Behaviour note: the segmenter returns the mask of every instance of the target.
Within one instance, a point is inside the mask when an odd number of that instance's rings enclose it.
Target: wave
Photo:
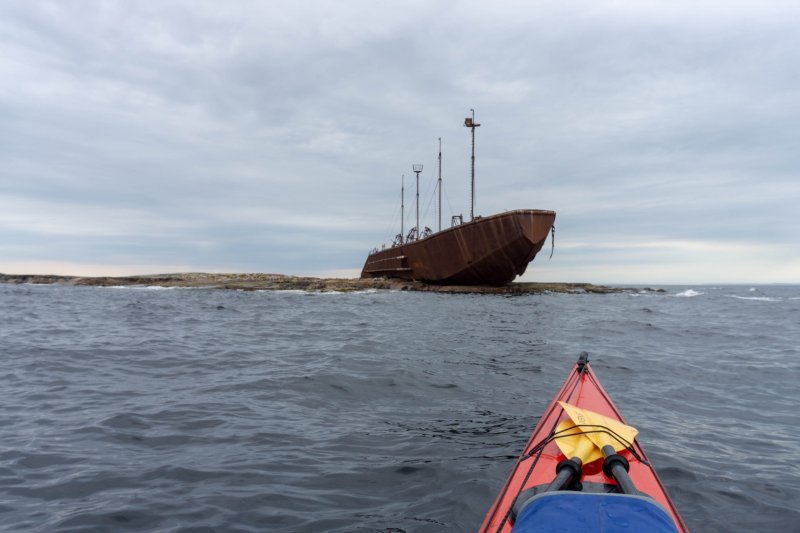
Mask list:
[[[252,292],[259,293],[266,293],[287,294],[305,294],[309,292],[302,289],[258,289]]]
[[[676,294],[673,296],[680,297],[692,297],[699,296],[704,294],[703,292],[699,292],[691,289],[688,289],[684,291]]]
[[[193,287],[171,286],[159,286],[155,285],[151,286],[137,285],[110,285],[108,286],[98,286],[98,288],[107,289],[115,289],[138,290],[149,290],[153,291],[162,290],[184,290],[199,289],[203,287]]]
[[[270,293],[291,294],[314,295],[346,295],[369,294],[375,294],[379,292],[379,289],[369,288],[371,289],[355,290],[317,290],[295,289],[280,289],[276,290],[270,289],[260,289],[253,291],[259,293]],[[389,292],[399,292],[397,291],[386,291]]]
[[[321,291],[320,294],[353,294],[351,295],[360,294],[374,294],[378,293],[378,289],[371,288],[369,289],[351,291],[332,290],[328,291]]]
[[[761,296],[747,296],[729,295],[725,295],[728,297],[743,300],[760,301],[777,302],[782,301],[782,298]]]

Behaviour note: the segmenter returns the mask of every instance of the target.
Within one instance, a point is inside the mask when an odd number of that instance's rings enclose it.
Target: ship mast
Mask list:
[[[471,167],[471,203],[470,220],[474,220],[475,190],[475,128],[481,125],[474,122],[474,109],[469,109],[472,113],[472,117],[466,117],[464,126],[471,128],[472,144]]]
[[[442,211],[441,206],[442,184],[441,171],[442,156],[441,147],[441,137],[438,137],[439,143],[438,166],[438,191],[439,195],[438,200],[438,227],[438,231],[441,231],[441,215]]]
[[[420,231],[419,230],[419,175],[423,168],[423,164],[413,164],[412,169],[416,174],[416,230],[415,239],[419,240]]]
[[[401,225],[400,240],[400,244],[403,244],[404,238],[404,173],[401,177]]]

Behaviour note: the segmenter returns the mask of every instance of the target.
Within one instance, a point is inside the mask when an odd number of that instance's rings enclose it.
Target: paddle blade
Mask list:
[[[624,424],[618,421],[595,412],[580,408],[564,402],[558,402],[575,425],[590,426],[582,428],[585,436],[589,439],[600,449],[607,445],[612,446],[616,452],[622,450],[627,446],[622,440],[631,444],[638,433],[636,428]],[[607,428],[609,432],[602,431],[601,428]],[[618,435],[619,439],[615,438],[613,434]]]
[[[575,423],[570,420],[563,420],[558,425],[556,429],[558,437],[555,441],[560,450],[567,458],[578,457],[584,465],[603,457],[601,450],[582,432],[581,428],[575,427]]]

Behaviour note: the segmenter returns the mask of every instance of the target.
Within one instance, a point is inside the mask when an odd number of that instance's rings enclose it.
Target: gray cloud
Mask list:
[[[478,132],[478,211],[485,214],[515,208],[551,208],[558,211],[558,250],[551,263],[534,262],[530,276],[558,279],[591,275],[590,282],[642,279],[659,264],[654,282],[712,280],[720,262],[728,266],[720,281],[798,281],[800,257],[795,234],[800,187],[795,177],[800,160],[796,131],[800,116],[795,92],[800,76],[799,8],[790,3],[547,2],[543,3],[403,2],[377,8],[370,2],[234,2],[86,2],[5,2],[0,9],[0,271],[36,264],[36,268],[149,268],[179,265],[200,270],[221,269],[316,273],[360,268],[367,250],[394,234],[401,173],[411,181],[410,163],[424,162],[423,191],[430,191],[439,136],[444,140],[445,214],[468,212],[468,133],[460,124],[473,106],[482,125]]]

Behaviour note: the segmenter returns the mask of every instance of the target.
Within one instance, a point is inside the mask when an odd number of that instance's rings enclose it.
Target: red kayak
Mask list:
[[[487,514],[479,531],[483,533],[527,533],[537,531],[621,532],[626,531],[689,532],[635,436],[636,429],[626,425],[620,413],[601,385],[588,363],[588,356],[584,353],[543,415],[499,495]]]

